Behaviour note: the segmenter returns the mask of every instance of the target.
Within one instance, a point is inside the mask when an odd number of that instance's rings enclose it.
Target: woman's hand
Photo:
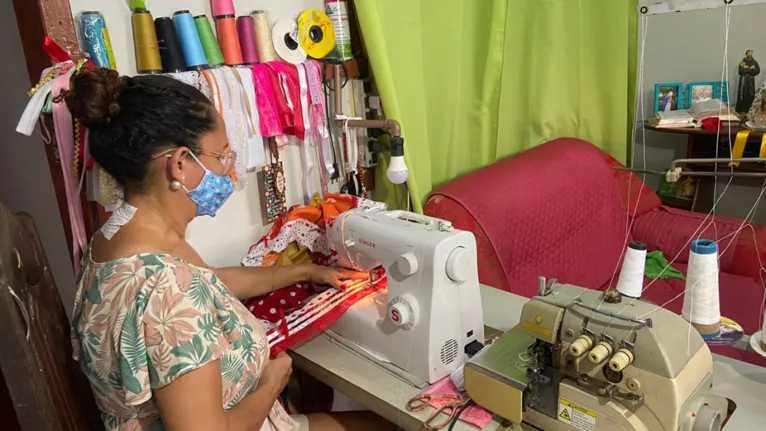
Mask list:
[[[369,273],[361,272],[337,268],[333,268],[316,265],[312,265],[307,274],[308,276],[308,281],[315,284],[328,285],[337,288],[344,288],[347,281],[358,280],[365,280],[369,279]]]
[[[265,367],[260,378],[260,385],[273,389],[277,395],[280,394],[288,382],[292,372],[292,361],[289,355],[283,352],[282,352],[268,362]]]

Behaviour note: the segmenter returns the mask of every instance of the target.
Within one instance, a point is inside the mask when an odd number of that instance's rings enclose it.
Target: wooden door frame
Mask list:
[[[38,83],[43,70],[53,64],[51,59],[42,48],[46,37],[52,39],[76,61],[81,57],[69,0],[12,0],[31,87]],[[72,232],[62,172],[59,160],[57,143],[54,134],[49,145],[44,145],[53,185],[69,251],[72,261]],[[88,238],[94,233],[96,217],[83,191],[81,198],[86,231]],[[45,114],[40,120],[49,130],[53,130],[52,118]]]

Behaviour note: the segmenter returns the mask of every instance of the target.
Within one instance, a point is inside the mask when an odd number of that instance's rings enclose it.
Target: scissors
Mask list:
[[[428,431],[437,431],[443,429],[452,422],[457,414],[467,403],[469,399],[456,395],[445,395],[419,394],[409,400],[406,407],[409,412],[418,412],[423,411],[432,406],[437,410],[424,421],[424,429]],[[439,422],[435,422],[441,414],[447,415],[446,419]],[[441,404],[445,403],[438,407],[434,404]]]

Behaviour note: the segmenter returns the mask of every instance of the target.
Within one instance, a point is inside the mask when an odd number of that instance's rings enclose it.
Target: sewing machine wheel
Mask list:
[[[602,370],[604,377],[611,383],[616,384],[620,383],[623,379],[623,371],[616,371],[612,370],[609,366],[603,366]]]

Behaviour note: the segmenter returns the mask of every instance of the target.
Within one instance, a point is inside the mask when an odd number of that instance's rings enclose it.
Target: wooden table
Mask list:
[[[404,408],[405,402],[421,391],[390,373],[378,365],[352,352],[322,335],[291,352],[295,366],[301,369],[407,431],[422,431],[422,422],[430,413],[410,413]],[[738,407],[725,429],[733,431],[755,430],[762,428],[766,402],[766,369],[714,354],[714,390],[716,394],[735,400]],[[481,290],[485,325],[505,331],[516,325],[526,298],[482,285]],[[510,430],[515,428],[504,428],[497,419],[484,429],[489,431]],[[461,431],[476,430],[461,422],[454,429]]]

